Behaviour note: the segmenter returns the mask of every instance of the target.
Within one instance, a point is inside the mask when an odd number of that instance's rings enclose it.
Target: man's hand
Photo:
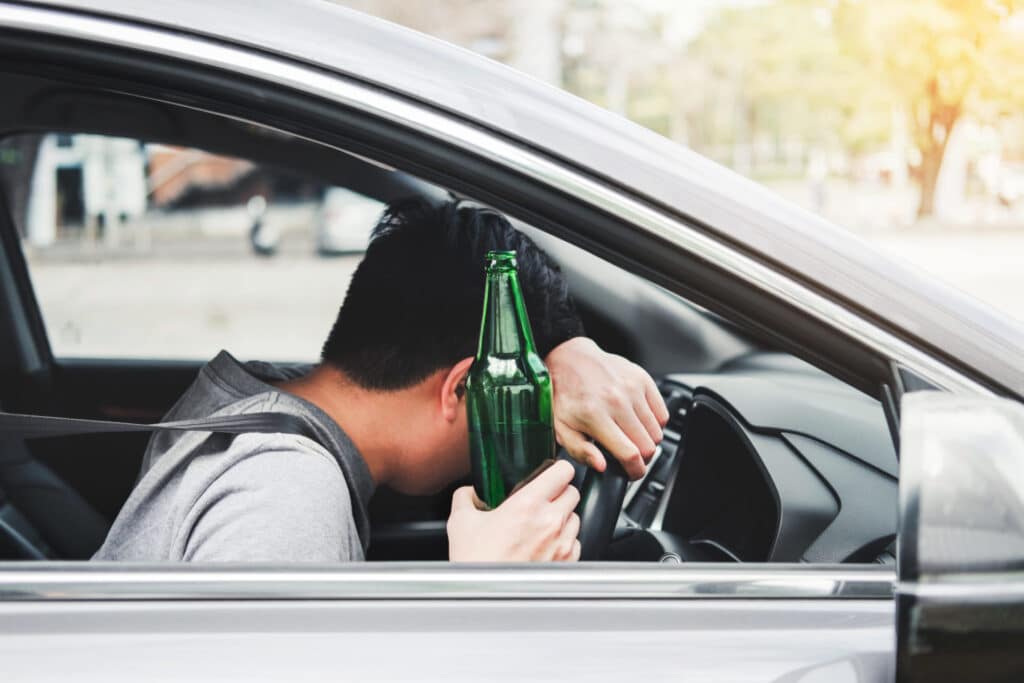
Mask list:
[[[588,440],[588,436],[600,443],[620,462],[632,480],[642,476],[662,437],[662,428],[668,423],[668,411],[655,383],[645,370],[622,357],[604,352],[591,339],[576,337],[561,344],[551,351],[545,360],[553,382],[553,412],[556,438],[572,457],[602,472],[606,465],[604,456],[595,444]]]
[[[571,485],[575,470],[567,461],[557,461],[491,511],[486,511],[470,486],[461,487],[454,492],[451,513],[447,523],[449,542],[450,561],[503,562],[540,561],[577,561],[580,555],[579,530],[581,521],[573,511],[580,499],[579,491]]]

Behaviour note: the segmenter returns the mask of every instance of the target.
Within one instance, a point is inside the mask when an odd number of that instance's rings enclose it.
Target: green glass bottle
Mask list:
[[[500,504],[516,486],[554,455],[555,445],[552,412],[552,392],[550,376],[535,348],[532,332],[517,275],[515,252],[488,251],[483,312],[478,349],[466,381],[467,408],[473,480],[477,496],[492,509]]]

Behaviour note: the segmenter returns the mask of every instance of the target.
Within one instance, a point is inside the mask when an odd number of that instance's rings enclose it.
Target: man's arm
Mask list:
[[[576,337],[563,342],[548,353],[545,360],[552,378],[556,439],[572,457],[601,471],[605,469],[605,458],[589,437],[601,444],[621,463],[630,478],[636,479],[642,476],[662,437],[662,430],[669,418],[668,411],[654,381],[644,369],[622,357],[604,352],[590,338]]]
[[[530,313],[536,345],[552,376],[556,439],[572,457],[601,471],[605,469],[605,457],[589,439],[594,439],[619,461],[632,479],[640,478],[662,437],[661,431],[668,420],[668,411],[652,378],[641,368],[622,357],[604,352],[591,340],[586,338],[583,325],[558,266],[545,254],[550,275],[544,286],[525,291],[527,309]]]
[[[333,562],[354,560],[352,549],[357,547],[349,492],[340,469],[330,455],[300,446],[294,449],[262,450],[236,462],[205,490],[188,513],[183,530],[183,560],[200,562],[253,561],[278,562]],[[232,448],[238,447],[239,440],[248,441],[259,437],[247,435],[238,438]]]

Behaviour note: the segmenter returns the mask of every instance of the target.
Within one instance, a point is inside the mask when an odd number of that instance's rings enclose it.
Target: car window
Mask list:
[[[314,360],[383,205],[347,188],[330,186],[307,174],[198,150],[95,135],[24,135],[0,140],[0,183],[17,225],[53,351],[59,357],[135,358],[208,360],[224,347],[240,359]],[[653,371],[670,415],[646,476],[622,490],[621,510],[633,530],[608,549],[604,559],[650,562],[894,563],[898,462],[881,403],[814,366],[744,338],[739,329],[593,253],[524,224],[564,271],[588,334]],[[372,504],[372,560],[436,560],[448,557],[445,519],[451,508],[451,492],[414,500],[382,487]],[[104,418],[144,415],[151,422],[181,395],[150,397],[152,389],[95,392],[95,378],[111,374],[84,374],[68,390]],[[116,473],[125,486],[110,486],[110,472],[98,479],[94,468],[63,465],[54,468],[113,518],[137,481],[138,461]],[[579,473],[583,491],[601,481]],[[64,380],[84,365],[67,363]],[[58,549],[57,558],[80,557]]]
[[[378,201],[286,169],[193,149],[100,135],[49,134],[13,136],[0,141],[0,176],[25,248],[31,277],[55,357],[206,360],[225,347],[243,357],[295,361],[314,361],[383,204]]]

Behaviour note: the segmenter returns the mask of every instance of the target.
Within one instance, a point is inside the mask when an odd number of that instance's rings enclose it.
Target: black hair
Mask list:
[[[406,388],[476,352],[482,311],[486,252],[493,250],[515,251],[519,278],[538,351],[543,357],[558,344],[584,332],[559,267],[525,235],[516,230],[501,213],[466,202],[448,201],[439,205],[416,199],[396,203],[387,208],[372,232],[369,246],[351,281],[343,304],[322,351],[322,362],[337,367],[363,388],[386,390]]]

